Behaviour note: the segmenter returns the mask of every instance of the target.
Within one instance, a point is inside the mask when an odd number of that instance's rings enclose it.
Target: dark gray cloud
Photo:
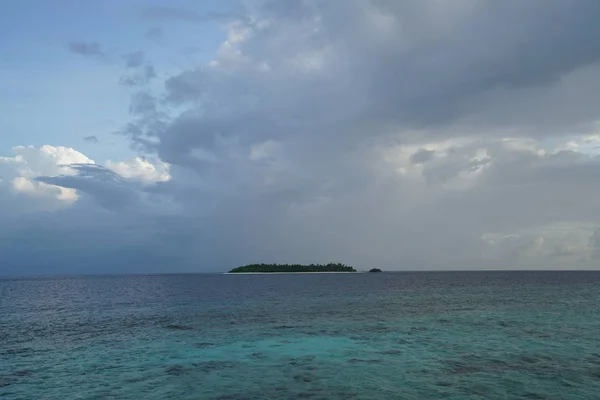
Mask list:
[[[410,159],[413,164],[419,164],[424,163],[430,160],[431,160],[435,153],[436,152],[432,150],[422,149],[416,152],[417,153],[412,154]]]
[[[70,210],[51,213],[30,214],[27,218],[3,217],[0,232],[0,250],[3,255],[3,262],[0,271],[1,275],[10,275],[91,274],[122,273],[130,271],[140,271],[160,273],[171,272],[194,271],[192,261],[187,259],[188,248],[193,244],[186,240],[184,231],[179,232],[174,231],[174,226],[182,226],[182,221],[172,217],[157,219],[143,219],[134,214],[118,214],[78,206]],[[169,243],[163,243],[166,238],[170,238]],[[5,228],[12,225],[11,229]]]
[[[68,188],[75,189],[88,196],[107,209],[114,209],[118,210],[127,209],[131,209],[138,205],[139,200],[137,192],[116,173],[108,169],[98,165],[92,164],[72,164],[68,166],[77,173],[74,175],[67,175],[51,177],[39,177],[35,179],[39,182]]]
[[[160,41],[163,37],[163,29],[157,26],[155,26],[150,28],[146,31],[145,36],[148,40],[155,41]]]
[[[86,136],[82,139],[84,139],[84,141],[91,143],[98,143],[99,141],[97,137],[98,136],[92,135],[90,136]]]
[[[74,41],[67,44],[67,48],[68,46],[69,51],[73,53],[78,54],[85,56],[103,56],[104,53],[100,44],[95,42]]]
[[[145,62],[145,55],[143,51],[137,51],[125,55],[125,59],[127,70],[124,75],[120,79],[120,84],[131,87],[148,85],[157,75],[154,66]]]
[[[154,66],[148,64],[148,65],[136,67],[136,68],[131,67],[132,70],[129,71],[121,77],[119,83],[123,85],[131,87],[142,86],[146,85],[155,78],[158,77]]]
[[[135,68],[139,67],[143,64],[145,59],[145,55],[143,51],[137,51],[130,53],[125,56],[126,63],[126,67],[129,68]]]
[[[137,92],[132,96],[132,100],[130,106],[130,114],[144,115],[153,114],[156,112],[157,108],[156,100],[153,96],[146,92]]]
[[[200,68],[183,72],[166,81],[166,99],[174,105],[192,102],[202,109],[204,117],[198,128],[201,137],[213,135],[238,137],[250,142],[265,137],[326,135],[341,136],[386,134],[392,129],[427,129],[430,134],[447,131],[447,126],[463,121],[467,128],[486,135],[511,126],[503,126],[503,121],[520,118],[521,134],[553,134],[572,118],[563,111],[560,120],[548,115],[549,122],[539,122],[540,97],[561,98],[560,86],[565,75],[595,63],[600,57],[600,29],[591,16],[600,14],[599,4],[595,1],[579,0],[570,3],[537,1],[480,2],[476,5],[466,2],[444,5],[440,15],[431,4],[422,6],[393,1],[359,2],[308,2],[313,6],[275,6],[271,3],[254,10],[253,19],[277,16],[281,23],[270,23],[263,27],[241,20],[233,31],[250,39],[226,46],[218,58],[221,68]],[[511,95],[518,99],[530,98],[530,102],[511,112],[510,118],[498,114]],[[173,129],[165,133],[165,142],[195,140],[196,135],[180,134]],[[571,113],[578,113],[578,123],[592,123],[596,111],[590,110],[586,116],[571,107]],[[210,120],[210,128],[203,128],[204,120]],[[189,111],[180,118],[189,119]],[[305,17],[318,14],[318,19]],[[518,24],[507,23],[515,18]],[[483,107],[491,102],[494,107]]]
[[[374,65],[369,61],[370,67],[378,68],[377,73],[368,75],[373,81],[374,94],[386,102],[381,117],[402,118],[424,123],[444,123],[461,115],[478,110],[473,102],[491,89],[516,90],[534,89],[557,82],[561,77],[584,65],[597,61],[600,55],[600,30],[593,20],[600,12],[600,5],[595,1],[582,0],[567,3],[554,1],[536,1],[524,3],[519,1],[495,2],[480,2],[455,26],[448,27],[449,32],[443,32],[445,27],[435,26],[436,20],[426,18],[431,9],[407,6],[407,2],[379,2],[379,9],[390,13],[398,21],[407,23],[409,33],[419,34],[419,46],[402,52],[403,41],[399,40],[394,47],[374,48],[365,56],[364,60],[382,60],[383,56],[387,62]],[[424,24],[418,27],[407,20],[416,16],[425,17]],[[446,6],[450,10],[460,8],[460,3]],[[435,35],[445,33],[449,36],[442,37]],[[429,29],[431,33],[422,32]]]

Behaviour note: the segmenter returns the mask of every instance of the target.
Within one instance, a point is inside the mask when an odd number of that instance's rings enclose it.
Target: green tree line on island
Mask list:
[[[356,270],[351,266],[339,263],[330,263],[328,264],[311,264],[307,265],[295,264],[251,264],[235,268],[228,272],[232,273],[269,272],[356,272]]]

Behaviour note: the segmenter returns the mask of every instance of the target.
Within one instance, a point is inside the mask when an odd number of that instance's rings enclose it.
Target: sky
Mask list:
[[[304,263],[344,262],[360,269],[409,270],[532,269],[598,269],[600,257],[600,33],[600,3],[596,0],[405,0],[223,0],[215,1],[115,0],[24,0],[0,4],[0,275],[204,272],[224,271],[249,262]]]

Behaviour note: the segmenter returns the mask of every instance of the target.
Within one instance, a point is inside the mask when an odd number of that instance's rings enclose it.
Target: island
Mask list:
[[[342,272],[347,273],[357,272],[353,267],[339,263],[330,263],[328,264],[311,264],[307,265],[295,264],[250,264],[232,269],[229,273],[338,273]]]
[[[382,272],[382,270],[378,268],[373,268],[368,271],[371,273],[375,273]]]

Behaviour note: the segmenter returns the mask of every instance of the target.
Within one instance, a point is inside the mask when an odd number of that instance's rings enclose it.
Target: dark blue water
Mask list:
[[[413,273],[290,275],[196,275],[85,277],[0,280],[0,396],[4,399],[434,399],[600,399],[600,272],[464,272],[460,273]]]

